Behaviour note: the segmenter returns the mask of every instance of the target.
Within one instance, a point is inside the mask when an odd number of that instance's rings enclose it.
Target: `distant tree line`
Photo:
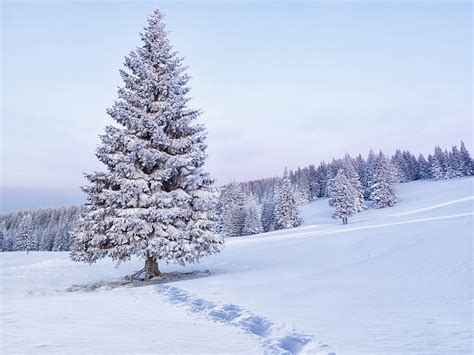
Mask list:
[[[454,146],[448,151],[436,146],[433,153],[426,157],[421,154],[417,157],[407,150],[398,150],[389,158],[381,150],[378,154],[370,150],[366,159],[360,154],[354,158],[349,155],[339,159],[334,159],[328,163],[323,161],[318,165],[311,165],[284,173],[283,177],[267,178],[238,183],[234,182],[222,187],[219,208],[221,232],[228,237],[245,235],[297,226],[301,223],[300,206],[318,198],[329,197],[329,204],[336,209],[332,217],[341,219],[347,224],[347,218],[367,208],[368,201],[375,209],[393,206],[396,202],[394,184],[426,179],[440,180],[473,175],[474,171],[474,163],[462,140],[460,147]],[[257,213],[253,207],[249,213],[248,204],[260,206]],[[250,212],[252,217],[247,217]]]
[[[282,177],[275,177],[243,182],[233,182],[221,187],[217,208],[220,232],[227,237],[243,236],[299,226],[302,222],[301,213],[301,206],[318,198],[329,197],[328,202],[334,209],[333,217],[347,223],[348,218],[366,209],[369,204],[374,208],[383,208],[392,206],[397,202],[394,184],[426,179],[442,180],[474,175],[474,163],[462,140],[460,147],[454,146],[448,151],[436,146],[433,153],[425,157],[421,154],[417,157],[408,151],[397,150],[390,158],[382,152],[376,153],[370,150],[366,159],[360,154],[354,158],[349,155],[339,159],[333,159],[330,163],[322,162],[318,166],[312,165],[292,171],[285,170]],[[64,251],[70,250],[73,242],[70,234],[84,209],[82,205],[69,207],[53,208],[16,212],[0,216],[0,246],[3,251],[28,250]]]
[[[66,251],[70,250],[72,243],[71,231],[84,208],[81,206],[68,206],[70,207],[48,208],[10,213],[6,215],[0,215],[0,247],[2,251],[11,251],[22,250],[33,251],[37,250],[50,251]]]

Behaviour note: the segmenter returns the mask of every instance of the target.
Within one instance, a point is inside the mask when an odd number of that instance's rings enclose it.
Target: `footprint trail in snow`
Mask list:
[[[281,355],[298,354],[319,354],[336,355],[331,351],[330,347],[315,340],[314,336],[301,333],[285,324],[277,325],[264,317],[256,315],[234,304],[218,304],[208,300],[194,296],[194,295],[182,289],[167,285],[159,285],[155,287],[160,295],[161,293],[169,303],[182,306],[193,312],[202,314],[211,320],[224,323],[228,325],[233,326],[252,335],[257,336],[265,354],[277,354]]]

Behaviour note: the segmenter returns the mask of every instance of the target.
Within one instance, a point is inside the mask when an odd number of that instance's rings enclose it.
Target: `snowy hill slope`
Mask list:
[[[326,200],[318,200],[304,208],[305,225],[294,229],[229,240],[223,253],[186,267],[163,266],[164,271],[210,270],[210,276],[163,285],[72,293],[56,292],[71,284],[115,279],[141,267],[141,263],[129,262],[114,270],[112,261],[104,261],[92,266],[71,263],[65,253],[5,253],[1,254],[2,308],[2,352],[16,352],[185,352],[196,351],[218,353],[232,352],[263,353],[334,352],[338,353],[471,353],[472,347],[472,276],[473,177],[446,181],[419,181],[398,186],[399,204],[392,208],[380,210],[369,209],[352,218],[346,226],[330,218],[331,212]],[[127,338],[122,335],[122,328],[127,328]]]

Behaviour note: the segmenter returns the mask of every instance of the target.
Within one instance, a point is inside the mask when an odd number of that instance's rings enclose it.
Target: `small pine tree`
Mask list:
[[[344,225],[348,223],[348,218],[357,213],[356,198],[357,191],[355,191],[354,187],[351,183],[342,169],[336,174],[333,183],[332,190],[330,199],[332,200],[332,206],[336,208],[333,214],[333,218],[337,218],[342,219]]]
[[[294,187],[291,183],[287,170],[285,169],[283,177],[279,182],[276,189],[275,200],[274,220],[275,224],[275,229],[285,229],[299,226],[302,222],[302,219],[300,209],[300,204]]]
[[[97,172],[87,175],[90,185],[83,188],[88,196],[87,210],[78,225],[74,249],[71,255],[73,260],[92,263],[101,258],[108,257],[120,261],[129,260],[133,255],[145,260],[145,273],[148,278],[159,276],[158,260],[181,264],[197,262],[200,258],[221,251],[224,239],[216,233],[215,192],[212,186],[213,180],[203,169],[206,157],[205,128],[195,122],[200,113],[196,110],[188,108],[188,76],[180,58],[169,43],[165,26],[162,21],[163,15],[158,9],[148,18],[148,24],[141,36],[143,45],[133,50],[125,60],[126,70],[120,72],[125,85],[118,90],[119,99],[107,113],[119,124],[108,126],[96,154],[99,160],[107,166],[107,172]]]
[[[373,184],[371,188],[371,199],[373,202],[373,207],[377,209],[394,206],[397,201],[393,185],[393,177],[390,173],[389,162],[382,152],[378,155],[376,166]]]

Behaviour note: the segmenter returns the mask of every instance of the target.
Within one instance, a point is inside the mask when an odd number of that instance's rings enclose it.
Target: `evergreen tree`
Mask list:
[[[462,170],[464,176],[469,176],[474,174],[474,165],[469,152],[468,151],[463,141],[461,141],[460,152],[460,164],[461,172]]]
[[[274,222],[275,204],[273,196],[269,196],[263,201],[262,206],[262,214],[261,218],[263,230],[265,233],[274,229]]]
[[[309,203],[309,196],[308,191],[303,188],[302,189],[300,185],[293,185],[293,189],[296,196],[298,202],[298,206],[303,206],[308,203]]]
[[[317,169],[316,170],[316,183],[319,189],[318,192],[317,197],[325,197],[329,196],[328,193],[327,189],[329,174],[328,168],[326,164],[327,163],[321,162]]]
[[[2,222],[0,224],[0,251],[2,251],[7,250],[4,248],[4,244],[6,231],[5,223],[3,222]]]
[[[359,176],[359,180],[363,190],[363,183],[365,171],[366,162],[360,153],[359,153],[354,162],[354,166]]]
[[[419,172],[419,178],[422,179],[429,179],[433,176],[431,176],[431,171],[430,164],[421,153],[418,158]]]
[[[54,240],[52,250],[55,251],[66,251],[70,250],[70,246],[71,242],[70,237],[68,232],[64,231],[63,231],[59,234],[58,234]]]
[[[428,154],[427,160],[429,165],[430,171],[430,178],[435,178],[433,174],[434,158],[432,154]]]
[[[4,232],[3,247],[3,251],[14,251],[15,249],[15,244],[13,235],[12,235],[6,228]]]
[[[390,163],[381,151],[377,158],[373,184],[371,188],[371,199],[373,203],[374,208],[378,209],[393,206],[397,202],[393,185],[394,178],[391,175],[391,171],[389,165]]]
[[[446,159],[445,155],[439,146],[435,147],[434,155],[433,155],[431,167],[432,175],[436,180],[440,180],[448,178],[447,177],[447,168]]]
[[[87,211],[81,219],[76,232],[75,248],[72,254],[73,260],[91,263],[108,256],[114,260],[127,260],[134,256],[145,259],[145,275],[149,278],[160,275],[157,260],[181,264],[197,262],[201,257],[221,251],[223,238],[215,232],[215,192],[211,185],[214,181],[202,170],[206,157],[205,131],[203,126],[195,123],[200,111],[187,108],[188,79],[182,61],[173,50],[168,40],[162,13],[156,9],[148,20],[148,24],[141,36],[143,44],[131,52],[125,59],[125,69],[120,72],[125,85],[118,90],[119,99],[107,113],[120,125],[108,126],[96,154],[99,160],[107,166],[107,172],[95,172],[86,176],[91,185],[82,188],[88,195]]]
[[[336,175],[333,181],[332,190],[330,199],[332,200],[332,206],[335,207],[335,211],[333,214],[333,218],[337,218],[342,219],[344,225],[348,223],[348,218],[357,213],[356,200],[357,200],[355,194],[357,193],[354,189],[354,187],[351,183],[342,169],[336,174]]]
[[[38,249],[38,244],[37,237],[33,231],[33,220],[31,214],[27,213],[22,219],[19,226],[18,230],[16,231],[15,240],[15,250],[26,250],[27,252]]]
[[[448,157],[447,161],[448,173],[448,178],[452,178],[461,177],[463,176],[463,173],[461,163],[461,155],[456,145],[454,145],[451,151],[447,153],[447,157]]]
[[[399,182],[403,183],[404,182],[410,181],[410,170],[405,157],[401,150],[396,150],[396,152],[392,158],[392,163],[396,166],[398,173],[398,178]]]
[[[277,186],[275,198],[275,213],[274,220],[276,229],[283,229],[295,227],[300,225],[302,221],[298,198],[295,189],[291,183],[287,170],[285,170],[283,177]]]
[[[334,185],[335,175],[333,175],[333,173],[331,169],[328,169],[327,174],[326,186],[325,190],[327,195],[328,198],[329,196],[329,205],[332,207],[334,207],[333,200],[331,197],[334,190]]]
[[[39,239],[40,239],[39,246],[40,244],[40,250],[51,251],[53,250],[54,240],[55,240],[54,236],[49,229],[46,229],[41,235]]]
[[[255,197],[251,195],[247,197],[244,207],[244,221],[242,231],[242,235],[249,235],[261,233],[263,232],[263,228]]]
[[[344,159],[343,169],[345,174],[353,188],[354,203],[356,214],[362,211],[366,208],[364,200],[364,195],[362,185],[360,181],[359,175],[355,169],[354,166],[355,163],[348,154]]]
[[[243,209],[244,201],[244,194],[241,185],[235,182],[232,182],[224,188],[221,195],[221,226],[223,234],[227,237],[241,236],[244,220],[244,213]]]
[[[317,171],[314,165],[309,165],[308,170],[308,180],[310,196],[310,200],[313,200],[320,196],[320,187],[317,178]]]
[[[377,158],[376,154],[374,153],[372,149],[370,149],[366,163],[364,171],[364,177],[362,181],[363,188],[364,192],[364,198],[366,199],[370,199],[370,191],[373,181],[375,171],[375,167]]]

